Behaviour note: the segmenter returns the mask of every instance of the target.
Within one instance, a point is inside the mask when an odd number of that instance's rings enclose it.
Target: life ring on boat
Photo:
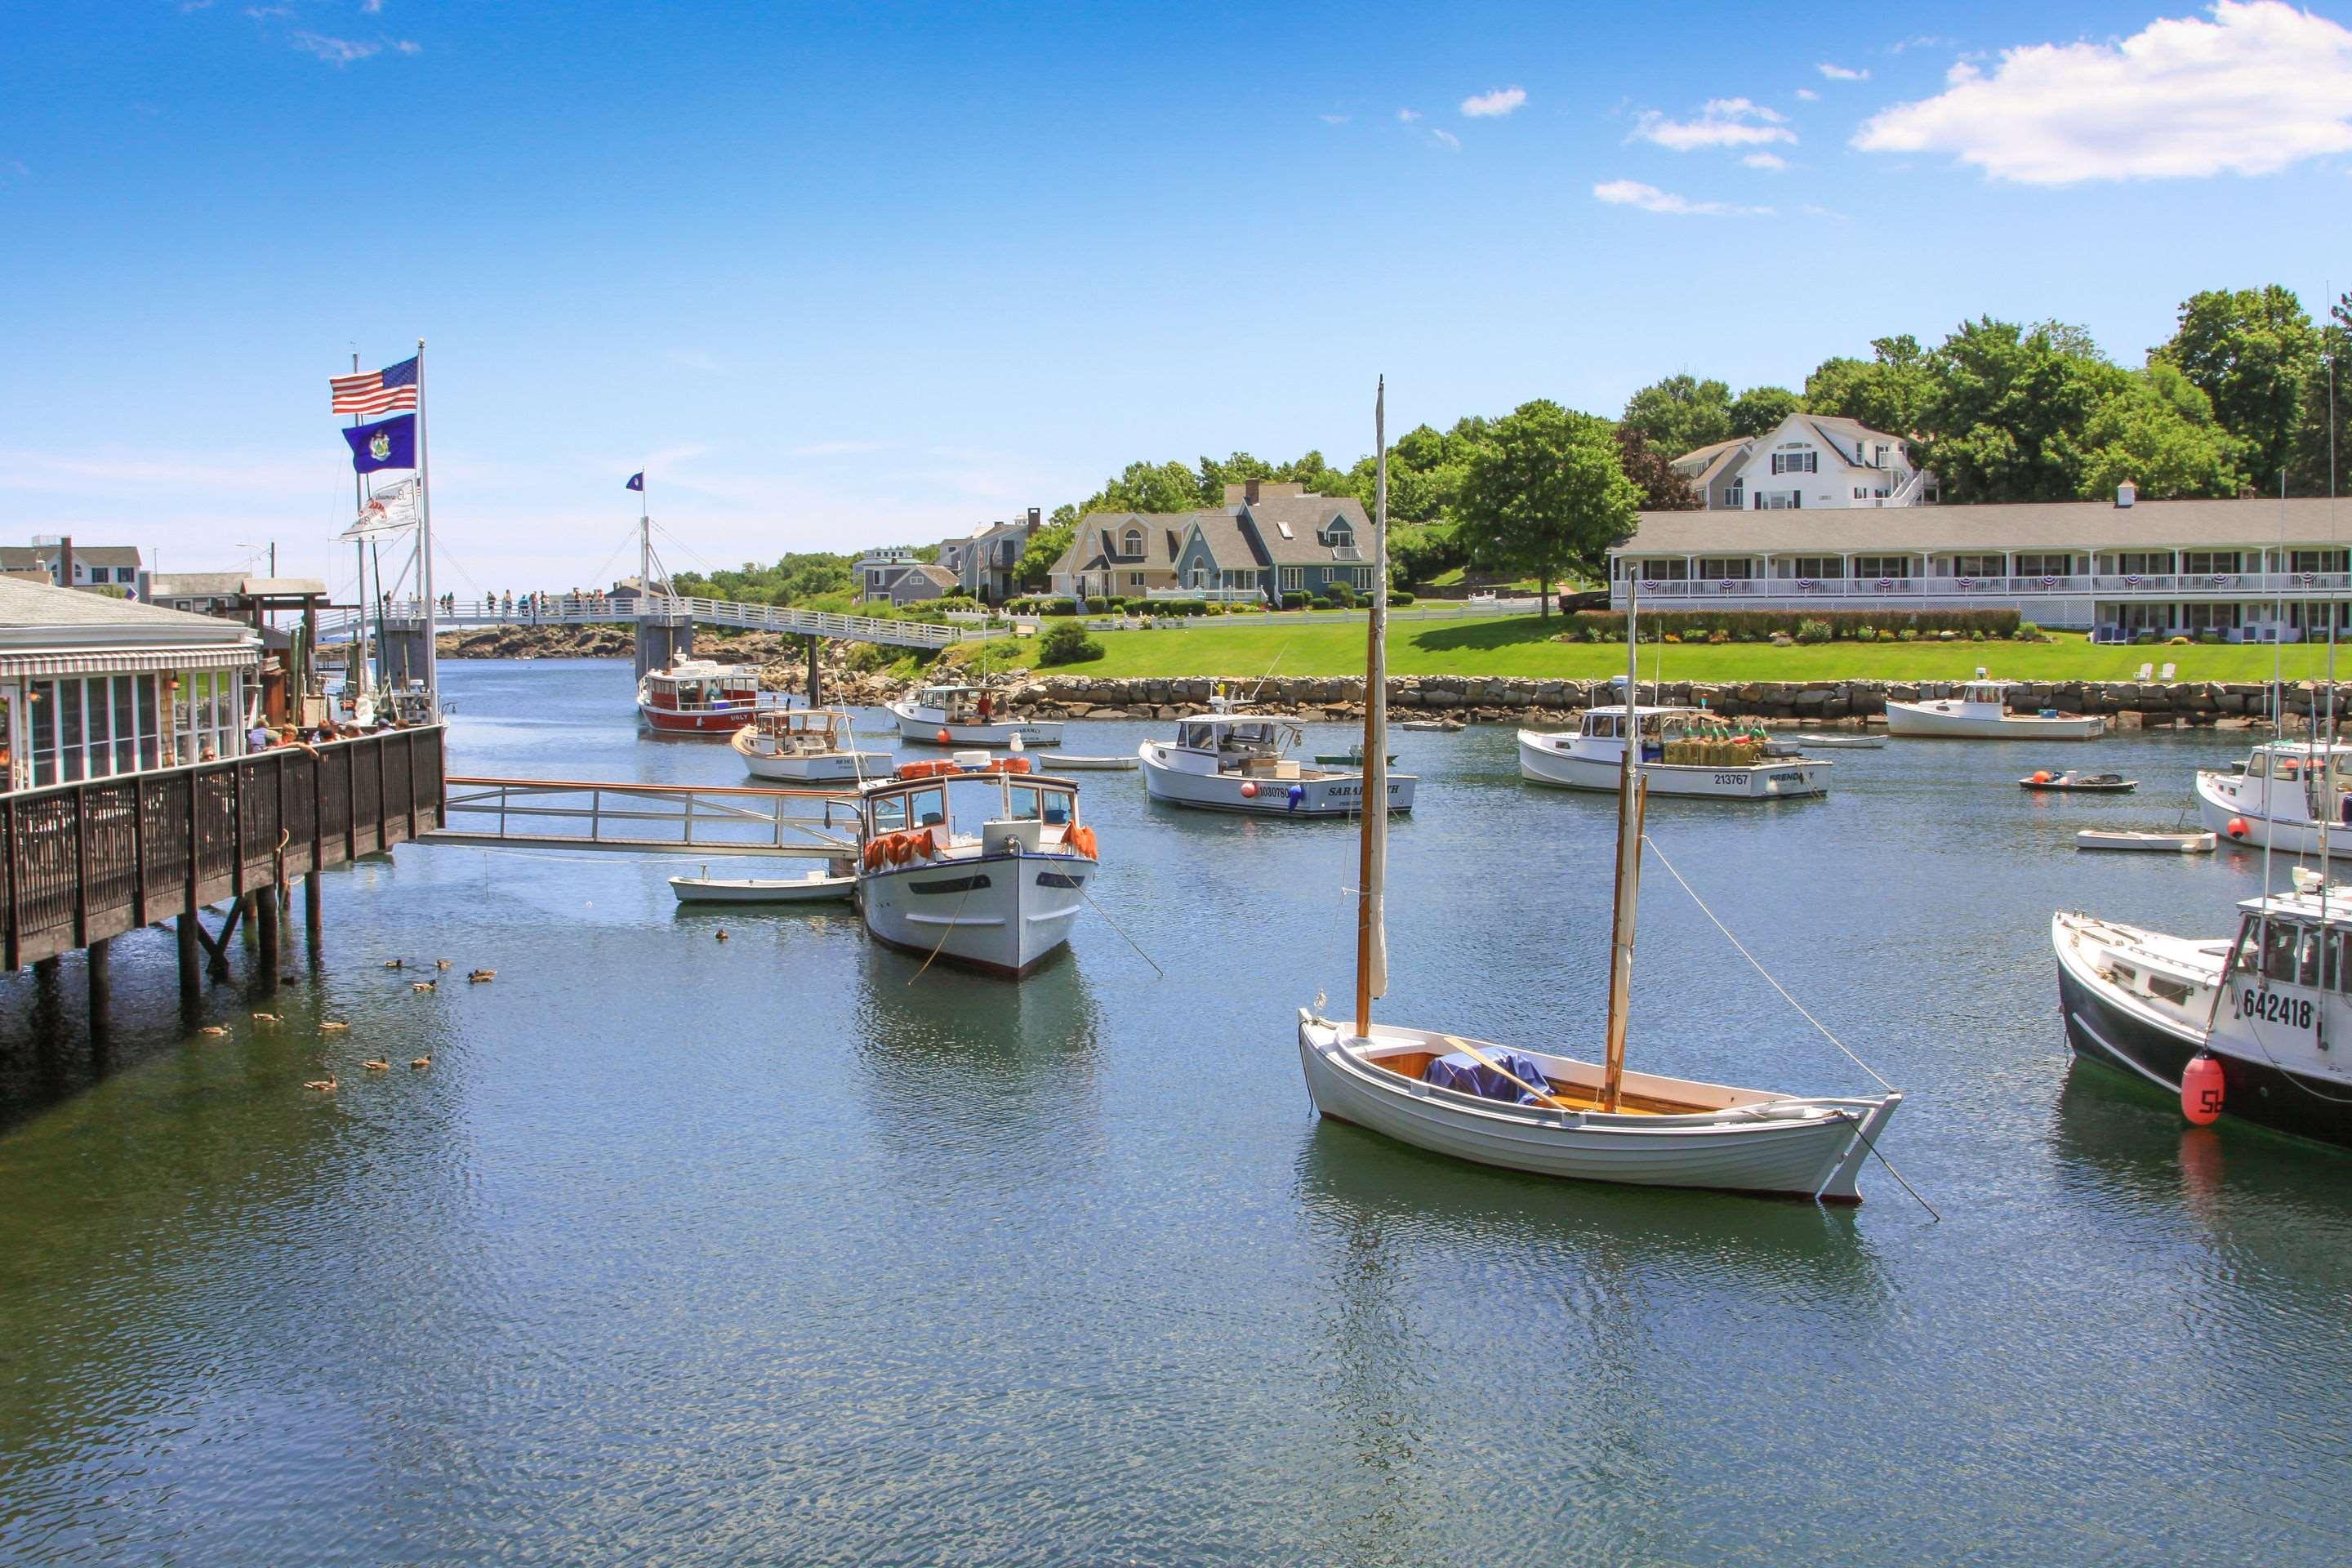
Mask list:
[[[894,833],[884,840],[886,856],[892,865],[904,865],[913,855],[913,841],[909,835]]]
[[[882,837],[867,840],[863,850],[863,863],[866,870],[872,872],[879,869],[887,857],[887,839]]]
[[[1097,858],[1096,836],[1090,827],[1077,824],[1067,829],[1065,836],[1065,846],[1087,858]]]
[[[934,858],[939,853],[933,830],[926,828],[919,834],[909,836],[908,840],[910,855],[928,859]]]

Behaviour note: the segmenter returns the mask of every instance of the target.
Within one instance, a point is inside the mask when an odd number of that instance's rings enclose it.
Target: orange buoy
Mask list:
[[[1259,792],[1257,784],[1254,781],[1245,781],[1241,784],[1240,793],[1244,798],[1255,798]]]
[[[2226,824],[2225,831],[2231,839],[2244,839],[2250,832],[2250,826],[2243,817],[2233,817]]]
[[[2180,1090],[2182,1112],[2189,1121],[2199,1126],[2210,1125],[2221,1113],[2225,1087],[2224,1074],[2219,1063],[2209,1054],[2200,1052],[2184,1068]]]
[[[2038,770],[2032,776],[2032,782],[2037,784],[2048,784],[2052,780],[2053,775],[2047,770]]]
[[[939,743],[943,745],[951,743],[952,738],[950,731],[943,726],[936,732],[936,740]]]

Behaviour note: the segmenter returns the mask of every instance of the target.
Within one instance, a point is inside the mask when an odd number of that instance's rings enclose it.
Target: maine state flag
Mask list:
[[[405,414],[389,419],[348,427],[341,432],[352,448],[353,470],[360,474],[385,468],[412,468],[415,467],[415,415]]]
[[[645,489],[644,481],[645,474],[641,471],[630,478],[625,486],[626,489],[633,491],[641,491]]]

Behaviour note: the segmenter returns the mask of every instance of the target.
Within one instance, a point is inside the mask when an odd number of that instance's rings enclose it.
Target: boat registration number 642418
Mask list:
[[[2240,1016],[2280,1024],[2297,1028],[2309,1028],[2313,1023],[2314,1005],[2310,1000],[2297,998],[2275,992],[2261,992],[2249,988],[2241,993],[2237,1011]]]

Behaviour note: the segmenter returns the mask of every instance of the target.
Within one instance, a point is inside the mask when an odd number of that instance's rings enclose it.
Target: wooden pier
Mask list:
[[[107,996],[106,946],[112,938],[144,926],[177,920],[182,994],[191,999],[201,988],[199,952],[209,952],[215,975],[226,974],[226,940],[239,919],[250,915],[258,936],[264,988],[277,983],[280,909],[292,878],[306,879],[306,921],[315,942],[323,919],[315,871],[432,833],[442,824],[445,794],[443,730],[436,725],[0,795],[0,970],[50,963],[73,948],[89,950],[93,1028],[103,1031]],[[233,900],[217,936],[205,928],[199,911],[224,900]]]

